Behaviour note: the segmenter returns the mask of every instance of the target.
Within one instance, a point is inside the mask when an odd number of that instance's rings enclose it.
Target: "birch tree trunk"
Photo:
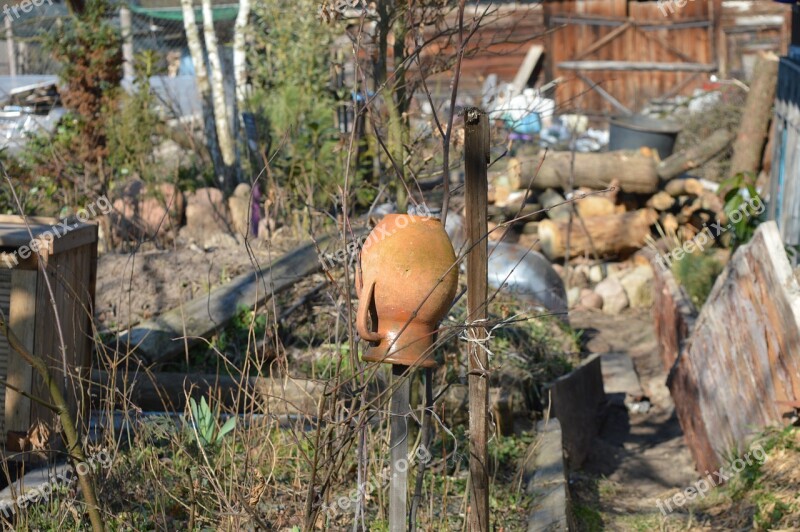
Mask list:
[[[251,0],[239,0],[239,11],[235,22],[233,42],[233,62],[234,68],[235,90],[237,105],[240,111],[245,109],[245,102],[247,94],[246,48],[245,50],[246,37],[246,33],[251,7]]]
[[[233,169],[236,164],[236,151],[231,126],[231,117],[226,102],[222,70],[217,40],[213,24],[213,16],[211,0],[202,0],[203,25],[206,48],[209,60],[210,76],[212,90],[213,106],[219,144],[224,164],[226,168],[225,191],[230,193],[235,185],[233,178]]]
[[[223,161],[220,151],[213,111],[211,88],[208,77],[202,44],[199,35],[192,0],[181,0],[181,4],[187,43],[194,67],[196,82],[200,96],[206,142],[215,172],[216,176],[224,182],[225,170]]]

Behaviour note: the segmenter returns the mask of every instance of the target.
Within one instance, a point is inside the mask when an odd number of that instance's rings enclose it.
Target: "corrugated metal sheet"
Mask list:
[[[800,64],[786,56],[780,59],[775,109],[774,151],[772,160],[778,163],[772,165],[770,186],[769,219],[776,221],[784,243],[790,246],[800,246],[800,163],[798,159],[800,140]]]

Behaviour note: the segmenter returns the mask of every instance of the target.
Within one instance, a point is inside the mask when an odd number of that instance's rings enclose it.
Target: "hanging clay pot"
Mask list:
[[[366,361],[429,367],[437,366],[432,357],[432,346],[439,323],[448,311],[453,301],[458,286],[458,269],[452,244],[440,221],[435,217],[391,214],[384,217],[375,227],[365,242],[361,252],[361,278],[356,282],[359,299],[357,318],[357,329],[361,338],[372,343],[362,358]]]

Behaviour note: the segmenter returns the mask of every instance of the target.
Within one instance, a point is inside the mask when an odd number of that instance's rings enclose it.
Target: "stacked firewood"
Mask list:
[[[678,164],[677,159],[689,160],[696,166],[701,159],[694,153],[681,152],[664,161],[658,161],[656,153],[645,148],[637,151],[618,151],[603,153],[576,153],[573,162],[571,152],[547,153],[536,175],[525,179],[518,170],[520,163],[514,159],[510,160],[506,172],[495,176],[490,187],[490,222],[496,226],[511,227],[510,231],[494,230],[489,238],[498,238],[505,233],[505,239],[540,248],[550,259],[585,256],[594,259],[623,256],[643,247],[657,222],[663,232],[690,238],[706,224],[716,221],[725,221],[722,201],[716,193],[716,184],[695,179],[675,177],[686,170],[686,164]],[[718,136],[727,143],[718,142],[720,152],[732,139],[733,135],[726,132]]]
[[[648,148],[632,151],[613,151],[598,153],[546,152],[524,166],[515,157],[509,160],[505,171],[490,177],[490,223],[499,229],[490,232],[489,238],[501,238],[542,250],[551,260],[578,257],[601,260],[613,257],[623,257],[644,246],[651,235],[676,235],[683,240],[690,239],[707,225],[727,222],[717,183],[686,177],[686,173],[706,163],[733,144],[730,175],[745,171],[758,175],[767,143],[778,61],[773,56],[763,56],[757,63],[738,131],[718,130],[695,145],[660,161],[656,152]]]

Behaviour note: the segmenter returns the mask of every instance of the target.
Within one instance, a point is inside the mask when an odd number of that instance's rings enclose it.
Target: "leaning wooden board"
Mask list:
[[[322,270],[322,264],[315,243],[307,243],[282,256],[261,270],[239,275],[230,282],[192,300],[153,319],[141,323],[120,335],[110,347],[124,353],[133,351],[140,358],[149,363],[163,362],[179,355],[229,322],[243,305],[251,309],[262,304],[274,295],[286,290],[305,277]],[[317,242],[320,249],[332,248],[336,240],[327,235]],[[356,236],[362,235],[363,230],[354,230]]]
[[[713,471],[726,464],[732,448],[745,453],[750,442],[764,427],[788,423],[800,396],[800,285],[793,274],[775,222],[767,222],[759,226],[752,240],[738,249],[716,282],[694,326],[669,375],[668,383],[680,422],[701,471]]]

